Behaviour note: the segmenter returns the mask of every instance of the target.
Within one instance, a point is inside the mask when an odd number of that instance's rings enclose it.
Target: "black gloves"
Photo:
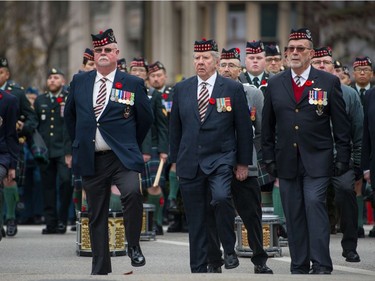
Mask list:
[[[334,176],[340,176],[347,172],[349,169],[349,165],[350,164],[341,162],[337,162],[335,163],[334,172]]]
[[[267,172],[267,173],[276,178],[277,176],[277,169],[275,161],[266,161],[265,164],[266,165],[265,168]]]

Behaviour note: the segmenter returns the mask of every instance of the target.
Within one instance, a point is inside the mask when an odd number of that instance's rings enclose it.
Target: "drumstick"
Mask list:
[[[157,172],[153,185],[153,187],[157,187],[159,184],[160,179],[164,163],[164,161],[165,160],[161,159],[159,164]]]

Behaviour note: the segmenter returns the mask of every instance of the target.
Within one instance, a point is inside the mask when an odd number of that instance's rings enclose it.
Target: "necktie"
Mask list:
[[[360,99],[363,106],[364,98],[366,90],[365,88],[361,88],[360,91]]]
[[[202,82],[201,85],[201,89],[198,96],[198,108],[201,122],[203,122],[208,105],[208,100],[209,94],[208,90],[206,86],[207,84],[206,82]]]
[[[295,79],[294,77],[296,85],[299,87],[301,86],[301,81],[300,80],[301,76],[295,76]]]
[[[259,84],[259,78],[258,77],[254,77],[253,80],[253,85],[257,87],[257,89],[260,85]]]
[[[103,77],[100,81],[102,82],[100,86],[99,92],[96,100],[96,104],[94,107],[94,113],[97,118],[102,111],[103,110],[106,98],[106,82],[107,78]]]

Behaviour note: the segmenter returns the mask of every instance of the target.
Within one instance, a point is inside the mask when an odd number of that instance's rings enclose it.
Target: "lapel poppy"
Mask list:
[[[58,104],[59,102],[59,104],[63,102],[63,98],[62,97],[58,97],[56,100]]]
[[[267,81],[266,80],[262,80],[261,83],[261,85],[266,85],[267,83]]]
[[[210,98],[209,101],[210,104],[213,105],[217,102],[216,101],[214,98]]]
[[[165,101],[168,97],[168,95],[164,93],[163,92],[162,97]]]
[[[122,85],[123,86],[120,82],[116,82],[115,84],[115,88],[118,89],[122,89]]]
[[[311,86],[314,82],[309,80],[308,79],[305,83],[306,86]]]

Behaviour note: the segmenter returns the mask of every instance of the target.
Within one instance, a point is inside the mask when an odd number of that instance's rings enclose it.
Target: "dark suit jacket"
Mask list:
[[[150,130],[142,145],[142,152],[144,153],[151,154],[152,147],[157,147],[158,153],[168,153],[168,121],[167,112],[162,102],[162,93],[161,93],[155,89],[150,89],[151,93],[148,94],[151,95],[151,106],[153,113],[154,121]]]
[[[130,106],[130,114],[128,118],[123,117],[127,105],[117,102],[109,100],[107,105],[98,121],[96,121],[93,106],[93,89],[96,75],[96,71],[85,72],[74,75],[73,79],[70,84],[70,91],[65,108],[65,118],[68,131],[72,141],[73,170],[75,174],[79,174],[83,176],[94,176],[95,135],[97,127],[106,142],[117,156],[125,167],[133,171],[141,172],[144,166],[144,162],[141,154],[140,147],[152,123],[153,119],[152,112],[144,83],[142,79],[117,70],[113,84],[120,83],[122,86],[121,90],[128,91],[135,94],[134,106]]]
[[[16,123],[18,119],[19,115],[19,111],[17,98],[9,94],[2,90],[0,90],[0,165],[4,166],[7,169],[11,168],[15,169],[19,153],[21,147],[19,144],[16,129]]]
[[[362,150],[362,159],[361,161],[363,170],[370,170],[370,175],[372,184],[375,184],[375,155],[374,151],[375,147],[375,113],[374,115],[375,109],[375,87],[366,92],[364,100],[364,118],[363,127]]]
[[[223,77],[218,74],[211,97],[212,99],[229,97],[231,102],[232,111],[219,113],[216,108],[216,104],[209,104],[204,121],[202,125],[199,117],[197,97],[198,80],[196,76],[190,78],[176,84],[174,93],[170,124],[170,158],[172,163],[176,162],[177,175],[184,178],[191,179],[195,177],[199,166],[205,174],[210,174],[218,167],[223,164],[234,166],[238,163],[246,165],[252,164],[252,153],[253,145],[251,124],[245,95],[243,87],[240,83]]]
[[[42,137],[48,149],[48,154],[49,158],[60,157],[66,155],[71,154],[71,141],[66,129],[65,125],[64,114],[64,110],[65,102],[68,92],[62,91],[57,97],[55,101],[52,101],[50,96],[48,93],[40,95],[37,98],[34,105],[35,111],[38,117],[39,127],[38,125],[38,130]]]
[[[279,178],[293,178],[297,176],[297,167],[298,151],[309,176],[314,177],[333,176],[333,144],[335,139],[337,153],[336,160],[340,162],[349,163],[351,149],[350,142],[350,128],[349,119],[345,109],[345,105],[341,90],[339,79],[331,74],[311,68],[308,80],[314,83],[310,86],[305,87],[301,100],[297,103],[294,96],[290,69],[276,75],[269,79],[265,97],[262,122],[262,149],[264,161],[276,160]],[[318,89],[327,92],[328,103],[323,109],[322,115],[316,114],[317,106],[309,104],[309,90]],[[333,130],[332,138],[331,121]]]
[[[26,138],[31,138],[32,134],[38,125],[38,121],[37,116],[25,94],[24,89],[13,81],[8,80],[5,87],[5,91],[17,97],[18,99],[19,115],[18,119],[25,123],[22,130],[19,134],[19,136],[26,136]]]

